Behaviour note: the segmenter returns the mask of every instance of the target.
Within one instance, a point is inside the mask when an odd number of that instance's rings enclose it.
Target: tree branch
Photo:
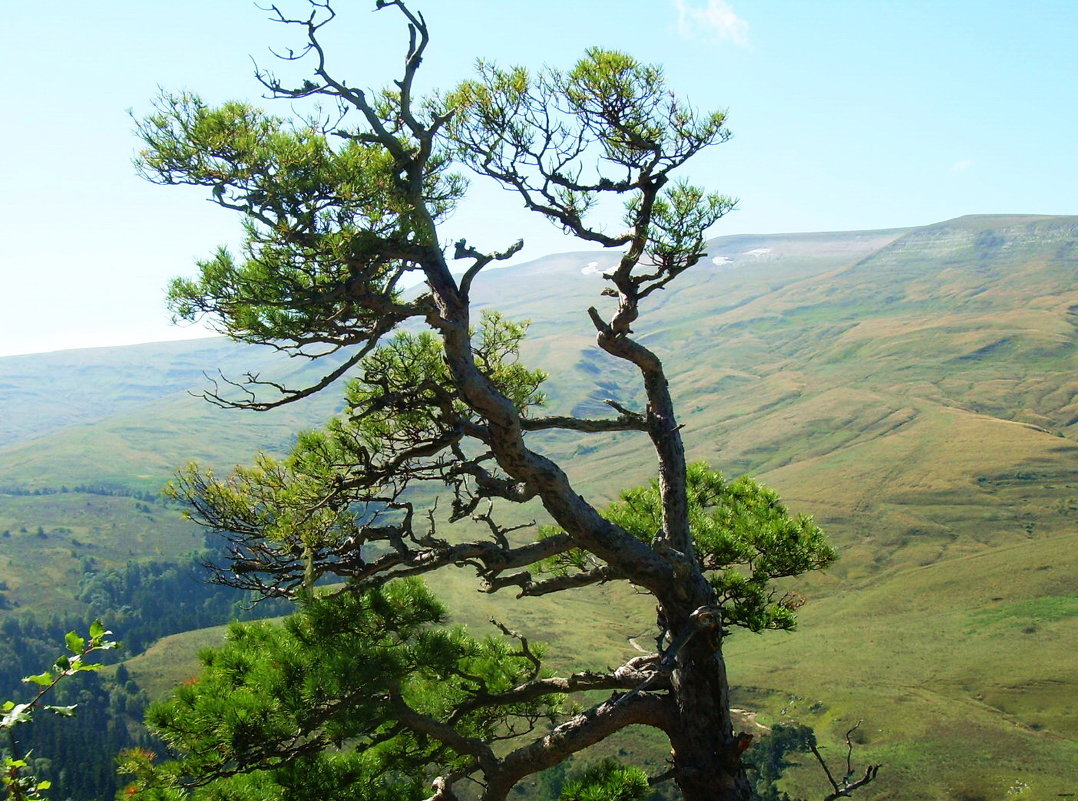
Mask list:
[[[504,251],[491,254],[484,254],[475,249],[468,246],[465,239],[461,239],[455,244],[454,259],[472,258],[475,262],[462,277],[459,286],[461,296],[467,300],[469,297],[471,285],[478,273],[493,261],[502,261],[510,259],[524,247],[524,239],[519,239],[514,244]]]
[[[335,369],[308,387],[298,390],[289,389],[276,382],[261,380],[257,374],[248,374],[248,380],[241,382],[233,381],[220,374],[220,379],[229,385],[242,390],[248,396],[246,400],[230,400],[223,397],[217,389],[218,385],[216,379],[209,379],[214,386],[213,390],[208,390],[200,394],[203,399],[220,408],[265,411],[291,403],[313,395],[334,383],[365,357],[377,344],[377,337],[375,337]],[[256,395],[249,387],[270,387],[279,393],[282,397],[273,401],[258,400]]]
[[[647,421],[639,417],[629,417],[625,416],[612,420],[579,418],[564,416],[548,416],[539,418],[525,418],[520,422],[524,431],[534,431],[554,429],[569,430],[592,433],[601,432],[640,431],[648,431]]]
[[[496,694],[480,694],[458,706],[450,717],[451,723],[478,709],[518,704],[551,695],[603,690],[633,690],[646,682],[651,690],[670,689],[669,674],[660,671],[658,654],[636,656],[614,671],[607,673],[585,671],[562,677],[536,678],[505,692]],[[514,634],[503,629],[510,637]]]
[[[624,704],[607,701],[591,708],[570,720],[554,728],[550,733],[527,745],[514,750],[501,759],[496,773],[486,775],[487,786],[481,801],[503,801],[511,787],[524,776],[531,775],[561,762],[569,756],[631,725],[646,725],[665,730],[670,726],[673,709],[669,699],[657,695],[641,694]]]
[[[847,754],[846,759],[847,771],[840,785],[835,779],[829,767],[821,755],[817,746],[814,742],[810,742],[809,748],[819,763],[834,791],[825,797],[824,801],[834,801],[839,798],[847,797],[856,790],[872,782],[876,777],[882,764],[870,764],[862,778],[850,784],[849,779],[853,776],[852,755],[853,747],[851,735],[864,721],[859,722],[846,732],[845,738],[847,746]]]
[[[398,687],[391,690],[388,700],[394,709],[398,720],[409,729],[418,733],[426,734],[448,746],[458,753],[472,756],[482,771],[489,774],[497,771],[499,761],[490,747],[480,739],[463,735],[451,725],[419,712],[405,702]]]

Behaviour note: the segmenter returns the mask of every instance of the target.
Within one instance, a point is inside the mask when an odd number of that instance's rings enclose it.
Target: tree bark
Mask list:
[[[670,732],[675,779],[686,801],[750,801],[752,790],[742,763],[730,716],[729,687],[721,646],[708,641],[708,632],[701,632],[688,642],[679,655],[679,665],[672,678],[678,720]]]

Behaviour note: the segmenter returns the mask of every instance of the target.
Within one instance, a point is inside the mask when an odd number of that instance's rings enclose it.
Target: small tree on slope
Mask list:
[[[209,656],[203,677],[152,713],[151,721],[179,758],[165,767],[132,764],[147,790],[172,795],[193,786],[215,798],[423,798],[450,801],[471,781],[484,801],[503,799],[518,782],[631,725],[654,726],[671,742],[671,777],[687,800],[748,798],[751,794],[731,720],[722,642],[731,627],[790,629],[795,608],[768,583],[827,565],[834,555],[810,520],[790,517],[774,494],[747,479],[727,482],[701,465],[688,465],[662,361],[632,335],[644,300],[702,259],[705,232],[733,203],[671,178],[690,157],[728,137],[723,114],[700,114],[668,92],[661,70],[615,52],[592,49],[572,70],[535,73],[480,64],[476,78],[445,94],[420,100],[412,88],[429,39],[425,19],[400,1],[376,4],[402,16],[409,42],[401,79],[379,93],[356,89],[331,73],[319,36],[335,14],[328,3],[310,1],[309,17],[277,19],[304,30],[313,75],[293,89],[266,72],[258,76],[276,98],[328,98],[341,109],[335,122],[287,122],[237,102],[211,109],[193,95],[166,95],[142,125],[141,170],[152,182],[206,186],[217,204],[242,214],[247,237],[241,258],[223,250],[202,264],[199,279],[174,281],[169,299],[180,318],[210,318],[225,335],[314,359],[335,353],[334,367],[310,386],[288,387],[250,375],[209,395],[219,405],[262,410],[304,398],[349,374],[344,413],[320,431],[301,434],[290,457],[265,457],[223,479],[194,466],[173,487],[197,521],[227,536],[233,557],[217,579],[264,595],[300,599],[302,611],[284,629],[257,625],[235,629],[226,649]],[[501,182],[534,211],[586,242],[622,250],[603,293],[616,301],[608,314],[588,308],[600,349],[636,367],[648,401],[643,409],[611,403],[615,416],[594,419],[541,415],[543,374],[517,362],[524,327],[491,312],[474,319],[470,291],[484,269],[521,248],[488,254],[461,241],[447,249],[438,227],[466,189],[456,164]],[[442,607],[411,577],[453,565],[472,566],[488,590],[535,596],[612,581],[626,581],[655,598],[658,653],[636,657],[612,672],[554,676],[542,666],[540,651],[509,629],[483,641],[444,625]],[[633,431],[650,442],[658,464],[656,480],[601,512],[574,488],[563,469],[536,449],[535,431],[596,436]],[[537,499],[554,523],[532,537],[499,521],[497,509]],[[440,537],[426,485],[450,496],[450,521],[476,520],[471,536]],[[623,202],[625,233],[605,233],[588,216],[603,196]],[[626,799],[642,793],[639,773],[614,767],[592,773]],[[563,704],[566,692],[605,689],[610,697],[580,713]],[[344,582],[326,593],[312,588],[330,577]],[[411,278],[422,279],[421,292],[402,291]],[[466,268],[451,275],[449,253]]]

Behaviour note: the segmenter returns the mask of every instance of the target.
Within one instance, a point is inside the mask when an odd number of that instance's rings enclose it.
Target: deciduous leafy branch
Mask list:
[[[44,794],[51,786],[50,782],[37,780],[30,770],[29,753],[21,754],[15,730],[18,725],[31,724],[34,712],[40,710],[67,717],[75,715],[75,705],[54,705],[45,703],[46,696],[61,682],[81,672],[100,670],[102,665],[86,661],[87,657],[96,652],[115,648],[117,643],[108,639],[111,634],[98,620],[90,625],[88,637],[83,637],[72,631],[65,635],[66,653],[57,658],[51,669],[25,678],[24,682],[37,686],[36,695],[21,704],[9,699],[0,704],[0,731],[6,732],[7,749],[4,755],[2,781],[7,797],[15,801],[28,801],[45,798]]]

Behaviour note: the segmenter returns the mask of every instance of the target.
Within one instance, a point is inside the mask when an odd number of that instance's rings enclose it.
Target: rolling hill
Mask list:
[[[797,635],[734,636],[729,657],[741,704],[760,711],[761,720],[801,719],[834,744],[861,717],[859,755],[887,766],[868,797],[906,799],[1053,798],[1072,791],[1078,764],[1073,707],[1078,515],[1078,217],[975,216],[912,229],[718,238],[709,243],[708,258],[654,300],[635,328],[643,341],[662,355],[678,396],[690,454],[733,474],[748,472],[777,489],[791,508],[816,515],[843,555],[834,569],[797,586],[809,599]],[[79,606],[59,588],[77,579],[81,554],[92,550],[101,565],[142,558],[178,558],[199,540],[169,507],[121,493],[154,491],[177,466],[195,458],[224,469],[260,449],[283,450],[299,427],[316,425],[338,407],[335,393],[264,415],[223,412],[188,395],[202,373],[255,371],[300,382],[314,367],[217,340],[0,358],[0,532],[9,531],[0,558],[8,599],[23,608]],[[615,258],[602,252],[564,254],[488,273],[475,289],[476,300],[533,323],[523,358],[548,370],[551,412],[602,413],[605,398],[639,402],[630,372],[594,347],[586,306],[601,303],[602,272]],[[554,662],[559,651],[613,659],[629,654],[628,637],[647,633],[649,610],[614,587],[575,602],[590,611],[620,608],[601,642],[583,643],[570,625],[573,609],[539,599],[499,614],[516,627],[551,641]],[[566,463],[581,489],[601,501],[646,478],[651,461],[632,434],[536,439]],[[181,677],[194,668],[167,664],[178,651],[172,646],[132,662],[133,675]],[[483,620],[466,578],[456,576],[442,590]],[[805,793],[817,778],[809,765],[791,779]],[[626,750],[646,752],[646,743],[629,741]]]

